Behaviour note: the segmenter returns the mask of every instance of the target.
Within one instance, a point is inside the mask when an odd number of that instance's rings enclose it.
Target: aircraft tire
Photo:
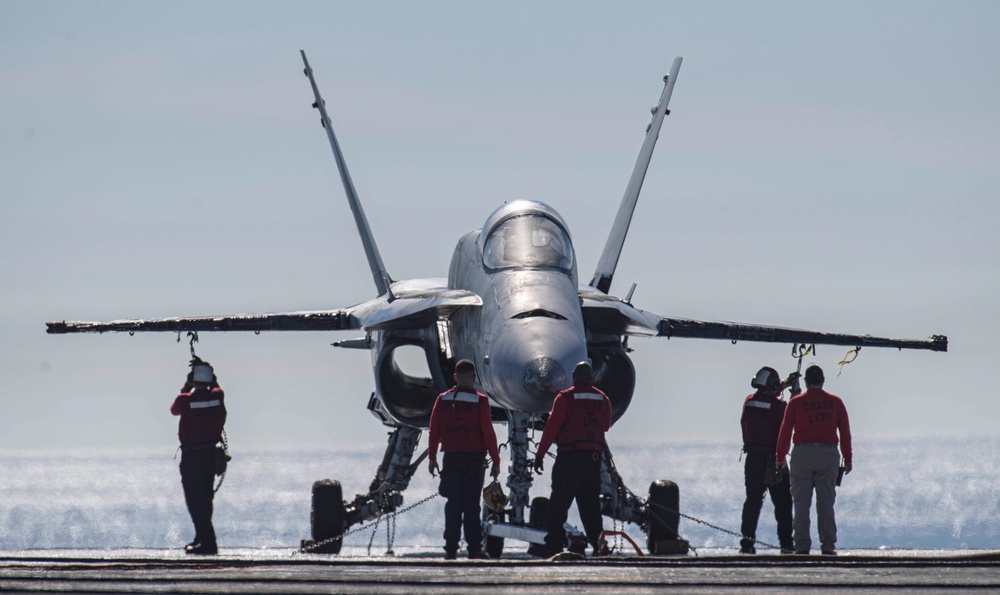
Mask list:
[[[549,499],[545,497],[537,497],[531,500],[529,519],[529,523],[532,528],[544,530],[548,530],[548,519]]]
[[[655,545],[657,541],[666,540],[677,540],[680,516],[679,509],[679,489],[676,483],[668,480],[660,480],[651,483],[647,503],[648,524],[647,545],[648,551],[655,552]]]
[[[346,512],[342,497],[342,488],[340,482],[330,479],[322,479],[313,483],[312,494],[311,529],[313,542],[319,543],[338,536],[338,538],[310,551],[317,553],[339,554],[342,546],[342,535],[346,518]]]
[[[530,507],[529,518],[529,526],[534,529],[539,529],[545,531],[548,529],[548,517],[549,499],[545,497],[537,497],[532,499]],[[548,551],[546,544],[535,544],[533,543],[529,545],[528,552],[531,556],[547,558],[553,554]]]

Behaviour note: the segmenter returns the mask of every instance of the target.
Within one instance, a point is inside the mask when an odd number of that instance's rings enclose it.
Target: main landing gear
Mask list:
[[[408,427],[397,427],[390,433],[384,457],[366,494],[358,494],[352,502],[348,503],[342,500],[342,489],[339,482],[329,479],[320,480],[313,483],[311,525],[312,540],[302,540],[301,547],[302,552],[336,554],[340,552],[344,535],[351,527],[377,518],[384,514],[395,512],[403,503],[402,492],[407,488],[414,473],[426,457],[426,451],[412,462],[413,455],[421,434],[420,430]]]
[[[352,502],[344,502],[340,483],[330,479],[319,480],[313,484],[311,524],[312,539],[302,541],[302,552],[338,554],[341,550],[344,536],[351,527],[397,511],[403,502],[403,494],[416,470],[426,457],[426,451],[412,460],[422,431],[414,428],[398,427],[390,433],[385,454],[367,493],[357,495]],[[494,560],[502,555],[506,539],[514,539],[529,543],[529,553],[543,551],[547,529],[548,498],[543,497],[529,498],[533,480],[529,454],[529,430],[541,428],[541,420],[531,414],[519,412],[508,412],[508,443],[511,459],[506,484],[509,490],[508,506],[499,512],[483,504],[485,550]],[[688,554],[688,543],[679,538],[679,490],[675,482],[664,480],[652,482],[647,500],[640,499],[626,487],[608,451],[602,462],[601,508],[604,515],[622,522],[637,524],[647,535],[647,547],[650,554]]]

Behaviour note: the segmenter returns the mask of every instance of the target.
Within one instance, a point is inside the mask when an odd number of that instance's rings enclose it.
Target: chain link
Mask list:
[[[721,532],[743,539],[751,539],[739,533],[718,526],[705,521],[670,508],[657,503],[647,503],[647,513],[653,516],[659,523],[665,524],[662,518],[655,514],[649,507],[650,504],[666,512],[676,514],[687,519],[706,526]],[[778,546],[759,540],[754,540],[756,544],[763,545],[772,548],[777,548]]]
[[[371,557],[371,550],[377,531],[379,525],[381,521],[382,515],[379,515],[376,519],[374,526],[372,529],[372,533],[370,537],[369,542],[367,549],[367,555]]]
[[[223,451],[225,456],[229,457],[228,450],[228,443],[226,434],[224,428],[221,433],[221,440],[223,447]],[[217,493],[221,486],[224,481],[226,475],[226,471],[223,472],[219,478],[217,485],[214,487],[213,494]],[[214,450],[213,449],[213,454],[216,454]],[[226,462],[228,466],[228,459]]]
[[[623,546],[622,533],[625,529],[625,522],[619,523],[619,519],[613,519],[613,528],[616,533],[614,546],[612,548],[613,551],[619,552],[619,553],[623,551]]]
[[[657,503],[652,503],[634,494],[623,481],[619,482],[626,492],[626,493],[646,507],[647,514],[651,515],[656,520],[662,525],[666,525],[662,518],[653,511],[650,505],[654,506],[669,513],[673,513],[692,521],[706,526],[721,532],[743,539],[752,539],[741,534],[718,526],[705,521],[670,508]],[[611,472],[615,474],[620,478],[611,456],[607,456],[606,461]],[[755,543],[768,547],[777,549],[779,547],[774,545],[760,540],[754,539]],[[692,550],[697,551],[692,546]]]
[[[396,521],[397,513],[392,513],[387,524],[387,548],[386,555],[393,556],[395,555],[393,548],[396,531]]]
[[[357,527],[341,534],[315,543],[311,545],[303,547],[297,552],[293,552],[293,555],[300,553],[309,553],[329,544],[370,528],[377,529],[381,519],[386,514],[379,514],[374,521]],[[407,512],[439,496],[438,492],[433,494],[411,505],[393,513],[386,513],[394,517],[400,514]],[[370,541],[368,551],[370,556],[371,541]],[[394,538],[395,528],[393,523],[393,540]]]

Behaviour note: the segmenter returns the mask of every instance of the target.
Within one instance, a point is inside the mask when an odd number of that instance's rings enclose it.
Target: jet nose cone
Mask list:
[[[528,394],[537,400],[544,401],[551,400],[561,390],[566,387],[566,373],[563,367],[554,359],[547,357],[539,357],[529,362],[525,367],[522,380],[523,387]]]

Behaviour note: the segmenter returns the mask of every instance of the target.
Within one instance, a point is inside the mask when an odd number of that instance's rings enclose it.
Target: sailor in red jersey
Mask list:
[[[773,504],[781,553],[793,553],[792,532],[792,502],[787,471],[776,472],[774,454],[786,405],[780,394],[799,376],[797,372],[790,375],[783,383],[777,371],[769,367],[762,367],[752,379],[751,386],[757,390],[745,398],[741,418],[743,441],[743,451],[746,455],[745,470],[745,500],[742,514],[740,554],[755,554],[756,532],[765,494],[769,493]]]
[[[539,445],[534,464],[536,472],[542,473],[544,456],[553,443],[559,445],[556,460],[552,470],[552,486],[548,514],[548,532],[543,553],[550,556],[562,551],[566,543],[564,526],[571,503],[576,500],[580,516],[588,540],[597,552],[600,548],[599,539],[603,526],[599,500],[601,484],[600,473],[603,454],[605,450],[605,434],[610,428],[612,413],[609,398],[592,384],[592,366],[587,362],[581,362],[573,369],[573,385],[556,396]]]
[[[213,555],[217,553],[217,542],[212,522],[214,491],[215,463],[215,445],[220,441],[226,417],[223,391],[219,386],[213,368],[206,362],[196,358],[191,363],[192,369],[182,390],[171,406],[171,414],[180,416],[178,432],[181,452],[180,472],[187,507],[195,528],[195,539],[184,548],[188,554]]]
[[[816,494],[818,531],[823,555],[836,555],[835,547],[837,536],[834,508],[839,467],[842,453],[846,474],[852,471],[852,451],[850,427],[847,411],[841,398],[822,389],[825,379],[821,368],[813,364],[805,372],[806,392],[793,397],[787,406],[779,434],[776,452],[776,464],[784,469],[791,442],[795,445],[791,460],[790,473],[791,492],[794,504],[794,545],[796,554],[808,554],[811,546],[810,529],[810,512],[813,490]]]
[[[428,455],[430,472],[435,477],[438,471],[437,453],[439,445],[444,453],[439,493],[447,499],[445,507],[445,558],[455,560],[463,527],[469,559],[484,559],[489,557],[483,550],[483,538],[480,500],[484,482],[485,458],[487,450],[492,460],[491,477],[496,478],[499,474],[499,453],[487,397],[473,389],[476,377],[475,365],[469,360],[463,359],[456,364],[455,375],[456,387],[438,395],[430,417]]]

